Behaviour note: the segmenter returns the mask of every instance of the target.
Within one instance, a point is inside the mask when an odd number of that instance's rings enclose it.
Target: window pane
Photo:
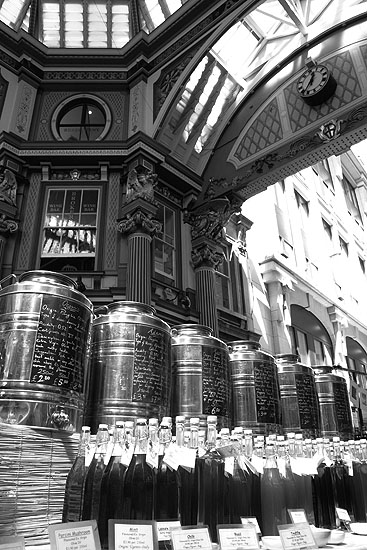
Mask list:
[[[84,190],[80,188],[64,190],[52,189],[49,192],[45,220],[45,227],[43,236],[42,251],[42,256],[48,256],[61,255],[68,256],[85,254],[95,255],[96,249],[96,229],[99,191],[95,189],[88,189]],[[83,229],[81,225],[88,226],[88,229]],[[81,214],[84,209],[85,213]]]

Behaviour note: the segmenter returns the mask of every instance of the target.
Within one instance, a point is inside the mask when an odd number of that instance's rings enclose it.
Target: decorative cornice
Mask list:
[[[50,81],[54,80],[73,81],[78,80],[82,81],[86,80],[101,81],[112,81],[116,80],[119,81],[127,79],[127,71],[45,71],[43,75],[45,80]]]

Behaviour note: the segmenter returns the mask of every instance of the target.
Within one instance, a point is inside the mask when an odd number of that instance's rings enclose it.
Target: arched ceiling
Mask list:
[[[354,143],[367,137],[367,0],[171,0],[0,0],[0,20],[19,34],[28,33],[43,46],[43,59],[65,65],[63,52],[70,47],[69,63],[76,51],[96,51],[105,62],[110,55],[116,68],[119,60],[127,62],[127,78],[135,70],[140,70],[136,60],[134,46],[142,40],[145,69],[151,78],[153,108],[152,123],[147,134],[166,149],[168,156],[182,164],[205,182],[202,199],[210,186],[212,194],[219,195],[234,189],[245,199],[285,176],[332,154],[338,154]],[[338,83],[334,96],[321,105],[310,107],[297,95],[296,83],[309,57],[329,67]],[[333,139],[326,139],[322,129],[333,120],[337,132]],[[146,42],[144,36],[153,37]]]

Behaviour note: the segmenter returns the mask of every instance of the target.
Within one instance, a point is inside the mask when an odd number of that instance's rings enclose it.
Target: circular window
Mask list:
[[[56,138],[60,141],[70,142],[91,141],[99,141],[105,137],[111,125],[111,117],[110,110],[105,102],[98,98],[84,93],[65,100],[59,105],[54,114],[51,122],[52,130]]]

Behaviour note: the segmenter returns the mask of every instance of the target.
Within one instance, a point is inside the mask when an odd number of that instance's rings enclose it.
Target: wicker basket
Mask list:
[[[77,452],[79,439],[78,434],[71,434],[38,428],[25,427],[0,423],[0,536],[23,536],[27,545],[49,544],[48,525],[61,522],[64,493],[66,478]]]

